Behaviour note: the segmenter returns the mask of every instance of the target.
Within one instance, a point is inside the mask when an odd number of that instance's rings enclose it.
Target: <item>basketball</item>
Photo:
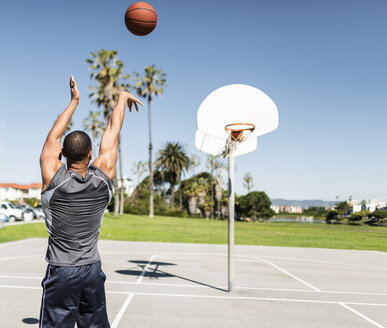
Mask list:
[[[157,22],[157,14],[154,8],[149,4],[145,2],[136,2],[130,6],[127,10],[125,14],[125,24],[128,30],[133,34],[137,36],[143,36],[147,35],[153,31],[156,26]]]

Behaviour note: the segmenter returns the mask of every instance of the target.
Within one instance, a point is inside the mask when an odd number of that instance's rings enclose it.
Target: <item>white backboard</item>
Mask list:
[[[198,110],[197,117],[198,129],[195,136],[195,146],[200,150],[215,156],[222,154],[229,136],[225,129],[225,125],[239,123],[247,123],[254,124],[255,128],[246,140],[236,143],[235,156],[241,155],[255,150],[257,146],[257,137],[275,130],[278,126],[278,111],[276,106],[269,96],[260,90],[251,86],[240,84],[232,84],[217,89],[208,95],[201,104]]]
[[[207,134],[227,140],[228,135],[225,130],[225,125],[236,123],[250,123],[255,125],[255,129],[249,138],[261,136],[274,130],[278,127],[278,111],[276,106],[269,96],[257,88],[242,84],[232,84],[217,89],[207,96],[201,104],[198,110],[197,117],[198,129]]]

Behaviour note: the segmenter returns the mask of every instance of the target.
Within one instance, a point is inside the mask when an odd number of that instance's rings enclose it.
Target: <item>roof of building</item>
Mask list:
[[[36,189],[40,189],[42,188],[42,184],[40,183],[32,183],[28,185],[24,185],[13,183],[0,183],[0,188],[10,188],[22,190]]]

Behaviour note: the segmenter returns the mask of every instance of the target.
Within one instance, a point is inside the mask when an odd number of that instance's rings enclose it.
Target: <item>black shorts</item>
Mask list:
[[[101,268],[101,261],[87,265],[73,267],[48,265],[45,277],[42,282],[43,292],[39,328],[74,328],[76,322],[78,328],[110,328],[106,310],[106,302],[104,284],[106,277]]]

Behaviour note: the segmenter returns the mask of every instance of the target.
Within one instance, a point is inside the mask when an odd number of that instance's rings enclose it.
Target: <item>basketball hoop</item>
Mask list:
[[[247,139],[250,135],[255,129],[255,125],[250,123],[232,123],[234,124],[229,124],[225,126],[226,133],[227,132],[230,136],[230,140],[236,142],[241,142]]]
[[[200,150],[214,156],[221,155],[228,158],[228,291],[232,292],[234,281],[234,241],[235,181],[235,157],[252,152],[257,148],[257,138],[274,130],[278,127],[278,111],[276,106],[269,96],[260,90],[251,86],[240,84],[231,84],[215,90],[204,99],[199,108],[197,116],[198,128],[195,135],[195,146]],[[248,123],[232,123],[234,122],[250,122]]]

